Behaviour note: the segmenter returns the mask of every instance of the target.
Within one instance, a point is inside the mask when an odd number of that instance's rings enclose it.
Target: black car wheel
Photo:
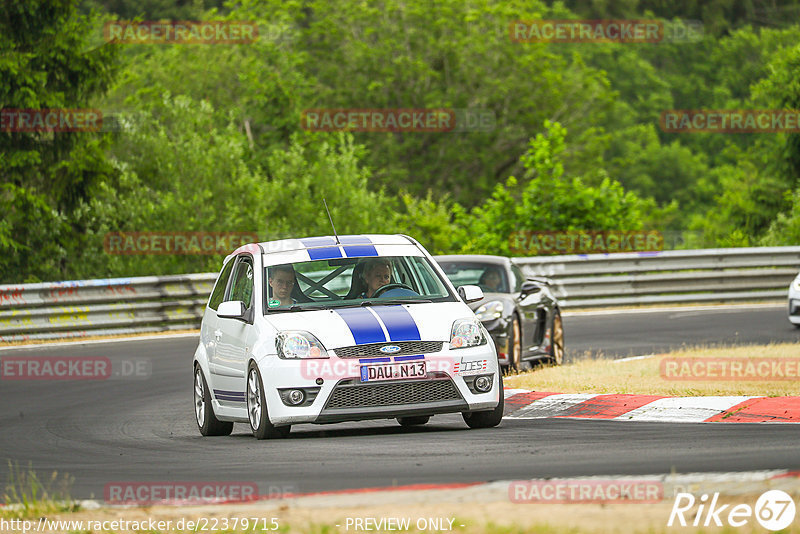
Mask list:
[[[213,411],[210,392],[200,366],[196,364],[194,375],[194,398],[196,421],[201,435],[206,436],[222,436],[231,434],[234,422],[219,421],[216,417]]]
[[[550,338],[550,361],[555,365],[560,365],[563,363],[564,353],[564,335],[563,322],[559,310],[555,309],[554,314],[553,323],[551,327]]]
[[[502,376],[499,379],[499,402],[496,408],[490,411],[470,412],[462,412],[462,416],[465,422],[471,429],[496,427],[502,420],[504,409],[504,390]]]
[[[277,427],[272,424],[269,419],[263,383],[258,369],[255,363],[251,362],[249,366],[247,382],[247,407],[249,420],[252,432],[255,437],[260,440],[271,438],[284,438],[288,436],[291,428],[289,425]]]

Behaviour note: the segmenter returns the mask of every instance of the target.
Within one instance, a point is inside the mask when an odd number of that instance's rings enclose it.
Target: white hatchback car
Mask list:
[[[248,422],[256,438],[286,437],[292,424],[395,418],[404,426],[425,424],[433,414],[461,412],[469,428],[496,427],[503,415],[503,389],[494,342],[466,304],[484,297],[477,286],[462,286],[456,290],[426,250],[415,239],[400,235],[359,235],[282,240],[242,246],[226,258],[203,316],[199,343],[193,359],[195,415],[201,435],[230,435],[234,422]]]
[[[790,322],[796,327],[800,328],[800,272],[790,285],[788,296],[788,317]]]

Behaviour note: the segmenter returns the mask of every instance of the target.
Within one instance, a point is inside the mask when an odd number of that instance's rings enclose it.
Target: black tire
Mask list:
[[[430,416],[408,416],[406,417],[398,417],[397,420],[400,425],[404,427],[407,427],[424,425],[430,420]]]
[[[551,325],[550,338],[550,346],[549,361],[554,365],[562,365],[564,357],[565,350],[563,322],[559,311],[557,308],[554,313],[553,324]]]
[[[276,427],[271,423],[269,419],[263,384],[259,371],[255,363],[251,362],[248,368],[247,382],[246,387],[246,395],[248,418],[253,435],[259,440],[275,438],[284,438],[288,436],[291,429],[290,425]]]
[[[201,435],[206,436],[226,436],[231,434],[233,427],[233,422],[220,421],[216,417],[213,410],[210,393],[206,380],[199,365],[196,365],[194,375],[194,393],[196,422]]]
[[[462,412],[462,416],[465,422],[471,429],[488,428],[497,426],[502,420],[504,409],[504,392],[502,376],[499,376],[499,402],[496,408],[490,411],[470,412]]]

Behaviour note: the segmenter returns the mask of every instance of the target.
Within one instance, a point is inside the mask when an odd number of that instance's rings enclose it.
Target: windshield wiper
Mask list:
[[[360,306],[386,305],[397,304],[406,304],[425,303],[429,303],[433,301],[426,299],[376,299],[374,300],[366,300],[361,303]]]
[[[309,311],[329,309],[329,306],[313,306],[294,304],[291,306],[286,308],[280,307],[282,308],[275,308],[274,311]]]

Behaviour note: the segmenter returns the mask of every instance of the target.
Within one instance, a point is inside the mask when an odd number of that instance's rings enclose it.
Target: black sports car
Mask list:
[[[564,330],[557,300],[550,291],[548,278],[526,277],[515,263],[507,257],[483,255],[444,255],[434,257],[448,277],[456,287],[464,285],[478,285],[484,292],[484,298],[469,305],[493,337],[498,353],[499,362],[505,369],[518,370],[536,360],[546,360],[559,366],[564,360]]]

